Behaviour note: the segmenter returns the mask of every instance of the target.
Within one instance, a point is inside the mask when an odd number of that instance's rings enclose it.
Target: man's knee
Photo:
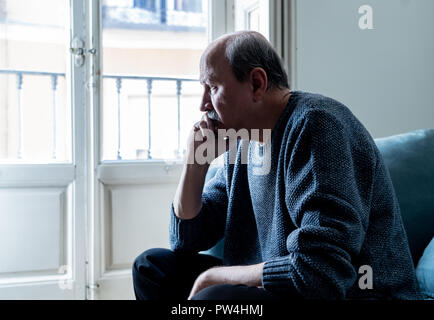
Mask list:
[[[153,248],[145,251],[138,256],[136,258],[133,263],[132,268],[133,280],[134,282],[138,275],[143,275],[147,273],[146,271],[155,267],[155,262],[157,265],[159,260],[167,260],[172,254],[173,256],[173,251],[163,248]]]
[[[136,258],[132,266],[132,276],[134,291],[137,299],[142,300],[158,300],[166,294],[163,285],[169,271],[166,265],[170,265],[174,254],[171,250],[162,248],[153,248],[145,251]]]

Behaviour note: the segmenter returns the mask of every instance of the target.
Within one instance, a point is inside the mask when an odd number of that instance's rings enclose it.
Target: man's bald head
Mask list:
[[[201,59],[201,69],[211,65],[218,65],[218,61],[228,63],[238,81],[242,82],[248,79],[251,70],[258,67],[262,68],[266,72],[268,80],[268,87],[275,87],[280,89],[289,88],[288,79],[287,75],[280,58],[268,40],[260,33],[253,31],[241,31],[235,33],[224,35],[209,44]]]

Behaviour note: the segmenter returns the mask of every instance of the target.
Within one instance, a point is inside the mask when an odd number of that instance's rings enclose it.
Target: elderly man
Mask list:
[[[325,96],[299,91],[290,91],[286,74],[278,56],[266,39],[256,32],[241,32],[221,37],[211,44],[202,56],[200,70],[204,93],[200,110],[206,114],[192,129],[188,144],[188,157],[195,159],[185,165],[171,209],[170,239],[171,249],[150,249],[141,254],[133,264],[133,281],[137,299],[247,299],[254,300],[307,298],[334,299],[420,299],[406,236],[390,177],[372,137],[345,105]],[[202,146],[220,145],[224,135],[218,133],[222,129],[243,130],[249,134],[232,147],[227,143],[211,159],[225,152],[225,164],[204,187],[209,162],[197,162],[195,151]],[[224,237],[224,255],[222,260],[199,252],[210,248]],[[269,170],[255,174],[256,157],[268,158]],[[209,132],[217,133],[216,139],[209,139]],[[261,134],[253,135],[254,129]]]

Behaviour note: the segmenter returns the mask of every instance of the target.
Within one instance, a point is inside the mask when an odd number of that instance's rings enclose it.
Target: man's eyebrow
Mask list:
[[[210,76],[206,77],[201,76],[199,79],[200,84],[204,85],[205,83],[210,82],[216,82],[217,80],[217,78],[213,75],[208,75]]]
[[[216,73],[214,72],[210,72],[209,75],[209,79],[213,81],[216,81],[217,77]]]
[[[215,74],[211,74],[209,75],[207,80],[210,82],[216,82],[217,80],[217,78]]]

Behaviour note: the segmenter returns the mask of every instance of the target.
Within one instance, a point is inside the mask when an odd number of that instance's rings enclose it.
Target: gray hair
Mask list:
[[[264,69],[268,79],[268,88],[275,87],[280,89],[285,88],[289,89],[288,77],[284,68],[281,60],[277,53],[267,39],[260,34],[255,32],[241,32],[230,37],[226,45],[225,54],[238,81],[243,82],[249,77],[251,70],[257,67]]]

